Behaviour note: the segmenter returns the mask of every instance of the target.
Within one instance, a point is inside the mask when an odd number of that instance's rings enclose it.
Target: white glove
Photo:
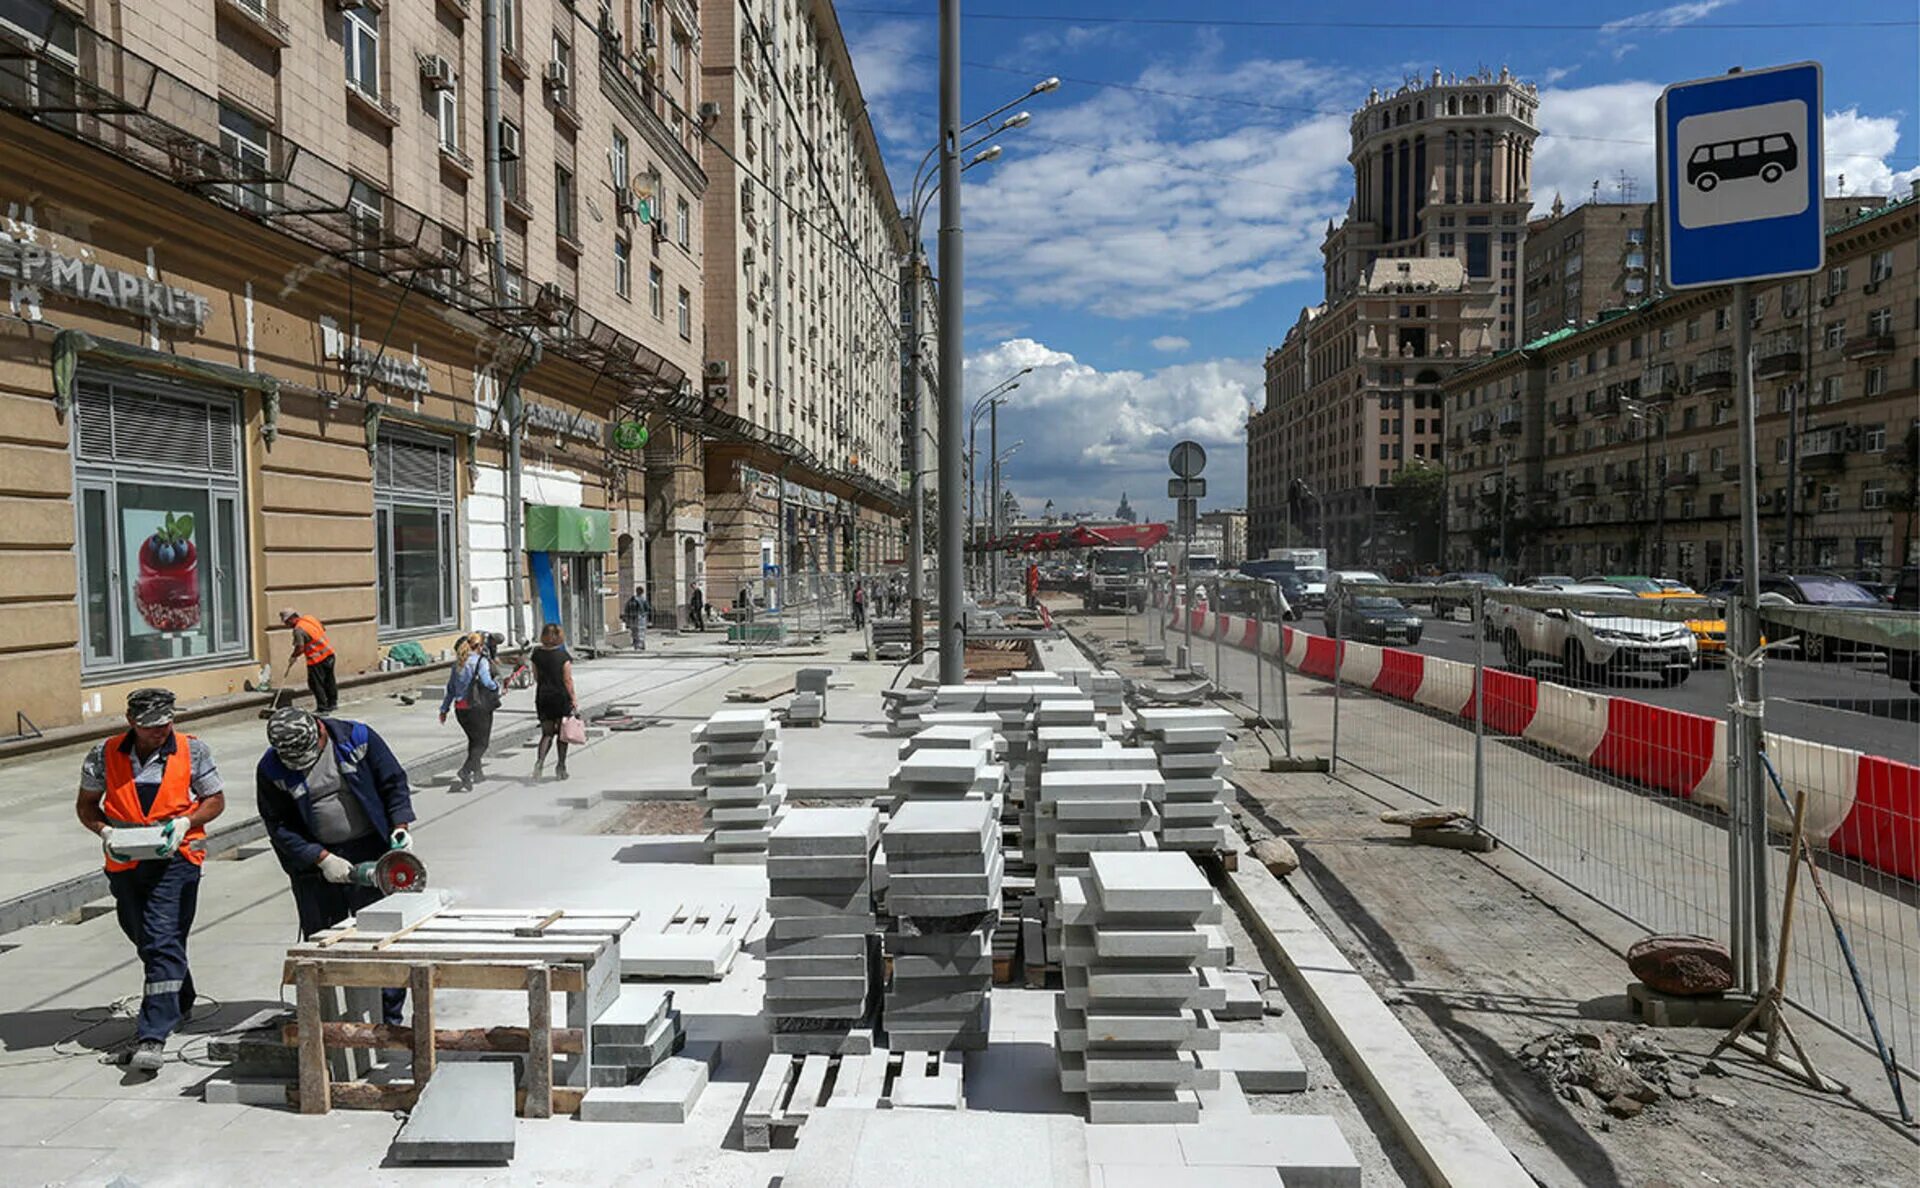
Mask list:
[[[103,850],[109,856],[113,856],[112,841],[114,830],[111,825],[102,827],[98,834]]]
[[[410,829],[403,827],[393,829],[390,838],[390,849],[397,851],[412,851],[413,845]]]
[[[351,862],[333,853],[328,853],[320,860],[318,867],[324,879],[330,883],[343,884],[348,883],[351,879],[354,867]]]
[[[183,817],[177,817],[166,821],[163,825],[163,835],[165,842],[169,849],[176,849],[183,843],[188,827],[188,820]]]

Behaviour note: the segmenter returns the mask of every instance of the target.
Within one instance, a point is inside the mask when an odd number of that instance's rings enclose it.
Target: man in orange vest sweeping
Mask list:
[[[108,879],[122,930],[134,944],[144,969],[142,1000],[128,1064],[138,1071],[155,1072],[164,1064],[164,1043],[190,1012],[196,996],[185,950],[197,906],[206,826],[224,810],[223,783],[206,743],[174,731],[175,694],[163,688],[136,689],[127,699],[128,731],[95,745],[83,761],[77,804],[78,819],[101,838]]]
[[[292,630],[292,644],[285,671],[290,670],[295,659],[303,656],[306,662],[307,684],[315,699],[314,714],[329,715],[337,709],[338,693],[335,671],[335,653],[326,636],[324,626],[315,618],[289,607],[281,611],[281,621]]]

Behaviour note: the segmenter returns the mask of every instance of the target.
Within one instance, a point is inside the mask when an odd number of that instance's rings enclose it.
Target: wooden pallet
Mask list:
[[[525,1054],[526,1072],[517,1110],[528,1118],[575,1112],[586,1089],[589,1023],[619,994],[618,937],[631,921],[629,914],[547,911],[444,909],[392,933],[360,933],[352,924],[329,929],[287,950],[282,982],[296,987],[296,1022],[283,1032],[283,1042],[298,1049],[299,1085],[294,1099],[302,1113],[325,1114],[332,1108],[409,1109],[434,1071],[440,1049]],[[525,994],[527,1026],[441,1030],[434,1028],[434,996],[437,989],[506,991]],[[409,992],[413,1026],[404,1028],[324,1019],[321,990],[330,987],[377,989],[405,987]],[[411,1051],[412,1082],[331,1082],[327,1059],[329,1047]],[[552,1024],[552,994],[567,994],[565,1026]],[[555,1054],[569,1058],[556,1082]]]
[[[696,935],[711,933],[734,936],[744,944],[750,931],[761,915],[763,906],[761,901],[743,905],[723,901],[718,903],[696,902],[682,902],[675,907],[659,930],[663,933]]]
[[[810,1115],[825,1108],[889,1108],[894,1090],[901,1080],[959,1078],[962,1074],[958,1055],[938,1052],[893,1052],[876,1048],[872,1053],[853,1055],[769,1055],[749,1096],[742,1117],[742,1142],[747,1151],[769,1151],[777,1137],[784,1143],[791,1140]]]

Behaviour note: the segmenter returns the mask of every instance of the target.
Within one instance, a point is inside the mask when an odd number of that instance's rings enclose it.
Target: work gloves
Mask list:
[[[346,859],[329,852],[320,859],[318,868],[323,878],[330,883],[345,884],[351,880],[354,868],[353,864]]]
[[[109,825],[102,827],[98,834],[103,850],[109,857],[118,857],[114,853],[112,846],[112,840],[115,829]]]
[[[410,830],[404,827],[400,827],[393,830],[390,839],[390,850],[401,851],[412,851],[413,845]]]

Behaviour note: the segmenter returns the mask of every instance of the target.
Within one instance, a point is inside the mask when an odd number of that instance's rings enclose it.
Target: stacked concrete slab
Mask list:
[[[693,730],[693,784],[703,790],[703,824],[707,827],[706,850],[714,864],[764,862],[769,834],[782,813],[787,790],[779,779],[780,727],[766,708],[721,710]]]
[[[958,800],[909,800],[895,812],[882,834],[889,874],[887,906],[893,922],[885,940],[893,965],[883,1011],[889,1047],[898,1051],[983,1049],[987,1043],[993,964],[992,938],[999,919],[1004,869],[997,814],[988,800],[971,798]]]
[[[1224,710],[1210,707],[1141,709],[1136,715],[1134,741],[1155,750],[1166,791],[1158,835],[1161,849],[1209,852],[1228,849],[1232,789],[1227,780],[1233,716]]]
[[[997,814],[1003,802],[1006,783],[1005,766],[993,761],[993,735],[987,734],[982,749],[928,747],[916,750],[904,757],[890,775],[889,788],[893,798],[889,811],[897,811],[901,805],[914,800],[948,801],[973,799],[991,803]]]
[[[765,948],[765,1009],[771,1019],[775,1052],[808,1053],[864,1051],[871,1049],[872,990],[877,965],[872,863],[879,836],[879,813],[871,807],[789,809],[772,829],[767,850],[770,925]]]
[[[1063,879],[1060,908],[1067,929],[1062,961],[1064,990],[1056,1005],[1056,1041],[1062,1090],[1086,1095],[1091,1123],[1196,1122],[1200,1107],[1199,1092],[1219,1087],[1219,1069],[1203,1067],[1198,1052],[1218,1049],[1220,1033],[1212,1013],[1225,1000],[1215,972],[1202,965],[1209,944],[1202,927],[1220,922],[1224,908],[1191,859],[1181,853],[1101,853],[1092,855],[1087,875]]]
[[[639,1083],[649,1071],[680,1049],[685,1038],[679,1010],[672,1008],[673,990],[655,986],[633,985],[624,987],[617,1001],[590,1025],[590,1048],[589,1085],[595,1088],[615,1088]]]
[[[1043,909],[1045,943],[1050,956],[1060,952],[1063,944],[1060,896],[1064,879],[1087,872],[1092,855],[1105,852],[1141,852],[1157,849],[1158,806],[1165,793],[1159,772],[1139,766],[1137,760],[1112,756],[1107,762],[1136,764],[1130,767],[1044,771],[1034,821],[1035,888]],[[1112,755],[1105,747],[1050,752],[1054,757]]]

